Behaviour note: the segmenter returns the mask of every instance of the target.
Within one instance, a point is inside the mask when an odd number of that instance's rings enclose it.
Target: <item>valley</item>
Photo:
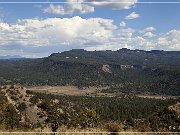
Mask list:
[[[110,88],[106,87],[85,87],[80,89],[74,86],[35,86],[33,87],[27,87],[26,89],[33,92],[37,92],[47,94],[59,95],[72,96],[82,96],[99,97],[120,97],[124,95],[128,95],[135,96],[143,98],[158,99],[166,100],[167,99],[177,99],[180,97],[178,96],[174,96],[162,95],[158,95],[144,94],[134,94],[128,93],[130,94],[125,94],[121,92],[117,93],[118,92],[106,92],[106,90]]]
[[[84,132],[92,131],[103,132],[108,132],[108,134],[112,132],[171,132],[175,133],[180,131],[179,128],[180,119],[179,115],[180,91],[180,52],[131,50],[124,48],[116,51],[90,51],[75,49],[60,53],[51,54],[49,57],[33,59],[0,60],[0,119],[0,131],[10,131],[31,132],[35,131],[42,132],[69,132],[77,131]]]

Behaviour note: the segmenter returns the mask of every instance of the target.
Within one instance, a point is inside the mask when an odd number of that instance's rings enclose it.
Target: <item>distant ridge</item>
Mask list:
[[[23,59],[24,57],[17,55],[6,55],[4,56],[0,56],[0,60],[12,60]]]

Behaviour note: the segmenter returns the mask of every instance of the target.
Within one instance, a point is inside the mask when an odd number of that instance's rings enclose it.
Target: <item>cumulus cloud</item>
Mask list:
[[[82,4],[83,0],[76,0],[77,3],[71,3],[72,2],[76,2],[73,0],[68,0],[66,1],[70,3],[65,3],[67,4],[63,5],[51,4],[47,7],[43,9],[43,12],[46,13],[50,13],[62,15],[69,14],[83,14],[87,13],[94,12],[94,7],[91,6],[86,4]]]
[[[62,15],[71,14],[69,15],[76,14],[82,14],[94,12],[94,8],[97,7],[109,7],[113,9],[128,9],[135,5],[135,2],[136,4],[137,0],[129,0],[128,2],[125,0],[66,0],[67,3],[63,4],[65,5],[55,4],[50,4],[48,7],[44,8],[43,7],[43,12],[46,13],[50,13],[55,14]]]
[[[125,17],[125,19],[130,20],[131,19],[135,19],[140,17],[140,15],[135,12],[132,12],[132,13]]]
[[[110,7],[114,9],[128,9],[135,5],[137,1],[138,0],[127,0],[129,1],[125,0],[87,0],[85,1],[92,2],[91,5],[98,6],[106,7]]]
[[[42,20],[36,19],[28,19],[18,20],[16,24],[14,24],[0,23],[0,46],[6,44],[13,44],[11,43],[19,44],[23,46],[44,46],[59,45],[63,46],[72,45],[77,45],[81,46],[87,44],[94,43],[92,42],[102,44],[102,42],[108,42],[108,39],[112,37],[112,31],[117,28],[113,23],[113,20],[108,19],[96,18],[84,19],[80,17],[76,16],[77,17],[69,18],[50,18]]]
[[[65,10],[63,6],[59,5],[50,4],[49,7],[48,7],[44,9],[43,8],[44,13],[50,13],[64,15],[65,14]]]
[[[141,33],[153,32],[157,30],[155,28],[151,26],[152,27],[146,27],[145,29],[138,31]]]
[[[115,50],[120,48],[125,47],[132,49],[142,49],[149,50],[153,49],[176,50],[180,50],[180,30],[172,30],[166,33],[159,35],[155,32],[155,28],[151,27],[146,28],[142,30],[136,30],[131,28],[127,28],[121,27],[115,25],[113,20],[109,19],[98,18],[94,18],[84,19],[78,16],[70,18],[57,18],[37,19],[39,18],[31,19],[23,19],[19,20],[15,23],[11,24],[3,22],[0,22],[0,54],[23,55],[21,56],[32,57],[46,56],[54,52],[60,51],[69,50],[73,48],[81,48],[89,50],[101,50],[110,49]],[[139,31],[143,31],[146,33],[139,33]],[[152,38],[153,35],[157,35]]]
[[[156,36],[156,38],[151,39],[144,37],[138,37],[140,36],[133,38],[133,42],[135,46],[136,44],[136,48],[140,48],[139,47],[142,49],[149,50],[155,49],[164,50],[171,50],[175,51],[180,50],[180,30],[172,30],[168,32],[158,36]],[[152,27],[150,27],[147,29],[146,30],[150,31],[150,30],[154,31],[156,29]],[[152,34],[149,34],[149,36],[150,35]],[[147,34],[148,35],[147,33],[144,34]]]
[[[157,46],[158,48],[162,48],[174,50],[180,50],[180,30],[172,30],[170,31],[158,38],[157,42]]]
[[[147,32],[142,36],[150,38],[155,36],[156,35],[151,32]]]
[[[121,22],[120,23],[120,27],[126,27],[126,23],[123,21]]]
[[[133,44],[132,47],[134,49],[138,49],[136,48],[146,50],[151,50],[156,48],[155,42],[152,40],[150,40],[140,36],[135,37],[133,38],[131,43]]]

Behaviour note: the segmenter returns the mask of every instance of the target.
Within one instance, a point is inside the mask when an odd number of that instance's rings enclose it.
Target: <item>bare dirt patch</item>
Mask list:
[[[27,88],[28,90],[38,92],[49,93],[61,95],[73,95],[78,96],[92,94],[97,92],[98,90],[98,88],[94,87],[85,88],[81,89],[76,88],[78,87],[72,86],[34,86],[36,87],[31,87]]]
[[[109,88],[107,87],[85,87],[82,89],[80,89],[74,86],[34,86],[32,87],[28,87],[27,90],[48,94],[61,95],[78,96],[84,96],[101,97],[115,97],[120,94],[114,93],[106,93],[101,90]]]
[[[158,99],[164,100],[169,99],[176,99],[177,97],[176,96],[172,96],[160,95],[135,95],[142,98]]]

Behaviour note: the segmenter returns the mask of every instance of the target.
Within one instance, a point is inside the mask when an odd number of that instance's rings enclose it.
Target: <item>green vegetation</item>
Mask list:
[[[18,104],[17,109],[21,112],[23,112],[27,107],[27,105],[23,102],[22,102]]]
[[[0,128],[5,128],[7,130],[14,130],[18,128],[19,128],[20,123],[19,122],[19,116],[15,109],[15,108],[12,104],[8,104],[7,99],[4,92],[0,91],[0,100],[1,98],[0,103]]]
[[[76,114],[74,120],[75,118],[75,124],[81,126],[83,128],[92,127],[96,127],[98,124],[99,120],[99,116],[97,115],[95,110],[93,109],[83,108],[85,109],[82,109]]]
[[[69,127],[79,127],[83,128],[92,127],[97,127],[106,123],[111,123],[108,127],[109,130],[117,130],[117,127],[111,122],[119,123],[124,125],[123,130],[134,129],[134,130],[155,131],[159,131],[165,129],[169,132],[169,126],[178,126],[180,120],[175,112],[169,110],[168,107],[169,106],[176,103],[178,101],[173,99],[165,100],[151,99],[147,99],[135,97],[118,97],[114,98],[108,97],[88,97],[84,96],[80,97],[74,96],[60,96],[45,94],[37,93],[33,93],[34,96],[42,101],[41,103],[37,103],[38,107],[39,107],[46,111],[48,115],[47,124],[56,121],[60,125],[65,125]],[[52,101],[56,100],[59,102],[55,103]],[[138,128],[141,127],[141,129]]]
[[[107,132],[111,132],[111,135],[117,135],[119,134],[113,132],[118,132],[122,131],[123,128],[121,123],[114,122],[110,122],[106,124],[106,129],[109,131]]]
[[[8,130],[11,129],[9,130],[14,130],[18,128],[19,128],[20,123],[19,122],[20,117],[19,116],[16,111],[13,105],[12,104],[8,104],[10,105],[7,105],[6,109],[4,111],[4,115],[3,124],[4,124],[6,129]]]
[[[136,94],[147,95],[151,94],[158,95],[169,95],[180,96],[180,52],[152,51],[132,50],[122,49],[117,51],[96,51],[74,50],[61,53],[57,53],[45,58],[35,59],[3,60],[0,61],[0,87],[0,111],[0,129],[12,131],[21,130],[32,130],[38,128],[50,127],[53,132],[56,132],[61,126],[65,126],[69,128],[76,128],[80,129],[93,128],[103,128],[108,131],[112,132],[132,130],[133,131],[163,131],[168,131],[179,132],[179,128],[180,118],[178,113],[168,108],[180,101],[179,99],[152,99],[135,97]],[[117,93],[116,97],[94,97],[90,94],[86,96],[65,96],[37,93],[27,90],[26,93],[24,87],[13,85],[16,84],[20,84],[26,86],[36,86],[45,85],[58,86],[72,85],[82,89],[82,88],[91,86],[100,88],[105,87],[102,91],[108,93]],[[7,86],[4,84],[12,84]]]
[[[2,130],[15,131],[19,130],[24,131],[30,131],[37,128],[41,128],[42,129],[48,127],[55,133],[61,126],[65,126],[69,128],[81,129],[94,128],[102,128],[106,131],[112,132],[133,130],[131,131],[168,131],[179,132],[179,127],[180,119],[177,112],[169,109],[168,107],[180,102],[179,99],[168,99],[164,100],[156,99],[140,98],[135,96],[127,95],[120,96],[114,97],[102,97],[80,96],[63,96],[47,94],[33,92],[31,91],[27,91],[28,95],[23,96],[23,99],[21,98],[16,101],[12,100],[12,104],[8,101],[11,99],[7,99],[7,94],[11,95],[13,90],[9,85],[6,89],[0,90],[0,98],[2,99],[0,102],[0,129]],[[26,117],[26,110],[30,110],[30,108],[38,108],[39,111],[31,111],[38,114],[27,114],[31,116]],[[29,117],[30,118],[34,119],[34,115],[38,118],[37,122],[30,121]],[[18,86],[19,90],[19,96],[23,89],[20,89]],[[16,87],[14,87],[14,91],[18,91]],[[8,93],[2,92],[4,91],[8,91]],[[28,102],[26,96],[29,98]]]
[[[0,84],[7,84],[11,83],[15,84],[32,85],[71,85],[76,86],[80,88],[92,86],[110,86],[110,92],[117,91],[115,92],[132,93],[147,93],[157,94],[176,95],[180,95],[180,84],[179,80],[180,76],[180,52],[153,51],[131,50],[126,49],[122,49],[117,51],[96,51],[74,50],[69,51],[61,53],[53,54],[47,58],[35,59],[25,59],[13,61],[9,60],[3,61],[5,60],[0,61]],[[102,70],[103,65],[108,65],[112,73],[109,73]]]

